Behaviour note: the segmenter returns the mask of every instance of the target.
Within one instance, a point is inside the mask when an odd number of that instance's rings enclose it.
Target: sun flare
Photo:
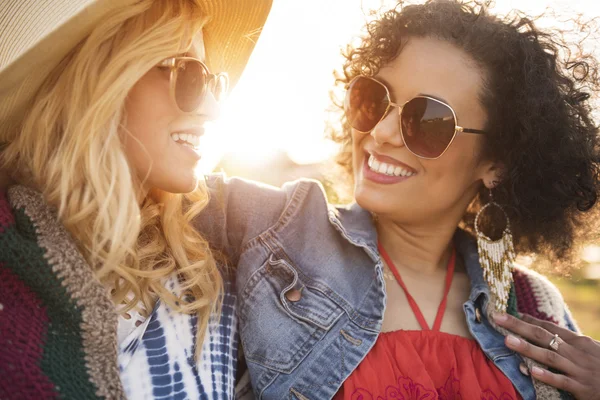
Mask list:
[[[331,102],[329,93],[334,81],[333,71],[341,66],[342,60],[340,53],[343,46],[359,33],[367,18],[370,10],[393,5],[395,1],[383,0],[307,0],[299,2],[275,0],[271,14],[252,57],[241,81],[223,105],[220,120],[211,126],[204,145],[204,159],[201,166],[203,172],[211,171],[223,156],[255,165],[263,163],[278,152],[286,153],[293,162],[300,164],[316,163],[325,160],[333,154],[335,147],[324,139],[325,123]],[[600,14],[599,6],[592,0],[555,0],[551,1],[533,0],[497,0],[495,9],[500,13],[505,13],[516,7],[532,14],[541,13],[548,6],[561,13],[565,12],[571,16],[579,12],[590,18]]]

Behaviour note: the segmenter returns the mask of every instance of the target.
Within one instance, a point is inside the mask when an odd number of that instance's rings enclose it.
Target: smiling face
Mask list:
[[[200,159],[200,141],[204,131],[204,123],[216,119],[218,112],[217,103],[212,93],[208,92],[198,110],[190,114],[181,111],[170,93],[170,82],[171,68],[158,65],[149,71],[137,82],[128,95],[125,108],[126,117],[123,138],[125,152],[133,171],[141,181],[145,182],[144,189],[158,189],[172,193],[186,193],[194,190],[198,182],[196,168]],[[197,35],[193,48],[185,55],[204,60],[204,49],[201,35]]]
[[[407,149],[401,135],[398,109],[394,108],[368,135],[353,130],[353,164],[356,201],[364,208],[381,216],[385,216],[399,222],[414,223],[435,223],[441,219],[449,218],[459,222],[466,208],[476,194],[483,180],[486,184],[498,179],[498,169],[490,162],[482,160],[479,155],[483,144],[483,135],[459,133],[445,153],[438,159],[430,160],[417,157]],[[385,83],[390,92],[392,102],[402,105],[416,96],[429,96],[442,100],[454,109],[460,126],[483,130],[486,122],[486,114],[479,100],[483,82],[483,74],[466,53],[451,44],[437,39],[413,37],[409,39],[396,58],[382,67],[375,78]],[[412,135],[416,132],[404,132],[405,135]]]

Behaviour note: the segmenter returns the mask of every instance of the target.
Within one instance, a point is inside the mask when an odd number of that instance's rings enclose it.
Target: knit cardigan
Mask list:
[[[117,313],[107,291],[94,274],[63,225],[58,222],[55,213],[44,201],[39,193],[20,185],[9,188],[8,194],[0,193],[0,399],[120,399],[125,397],[119,375],[117,360]]]
[[[117,314],[106,289],[96,278],[70,235],[57,219],[55,210],[46,204],[41,194],[23,186],[13,186],[5,193],[0,193],[0,399],[120,399],[124,397],[117,364]],[[509,302],[509,313],[516,315],[520,312],[572,329],[577,330],[558,290],[542,276],[529,270],[516,268],[513,272],[514,281]],[[565,399],[567,395],[539,382],[534,382],[538,399]],[[509,333],[497,326],[489,319],[496,329],[505,335]],[[530,366],[538,364],[525,357],[525,362]]]

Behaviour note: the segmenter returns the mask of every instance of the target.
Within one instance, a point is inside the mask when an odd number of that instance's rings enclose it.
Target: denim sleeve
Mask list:
[[[295,184],[286,184],[282,189],[271,186],[238,178],[227,178],[222,175],[211,175],[206,177],[206,182],[211,200],[195,222],[198,229],[210,243],[212,248],[224,254],[233,266],[237,262],[241,248],[249,241],[267,230],[277,222],[289,200],[290,196],[294,189]]]

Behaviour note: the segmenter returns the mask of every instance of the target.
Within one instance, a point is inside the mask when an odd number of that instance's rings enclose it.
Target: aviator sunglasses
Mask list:
[[[392,102],[388,88],[381,82],[373,78],[364,76],[357,76],[349,83],[344,102],[344,109],[348,122],[352,128],[362,133],[368,133],[373,130],[378,123],[383,120],[392,108],[398,108],[399,115],[400,133],[407,149],[416,156],[427,159],[437,159],[445,153],[459,132],[478,134],[485,134],[482,130],[465,128],[458,125],[455,112],[450,105],[432,97],[422,95],[416,96],[402,105],[397,104]]]

